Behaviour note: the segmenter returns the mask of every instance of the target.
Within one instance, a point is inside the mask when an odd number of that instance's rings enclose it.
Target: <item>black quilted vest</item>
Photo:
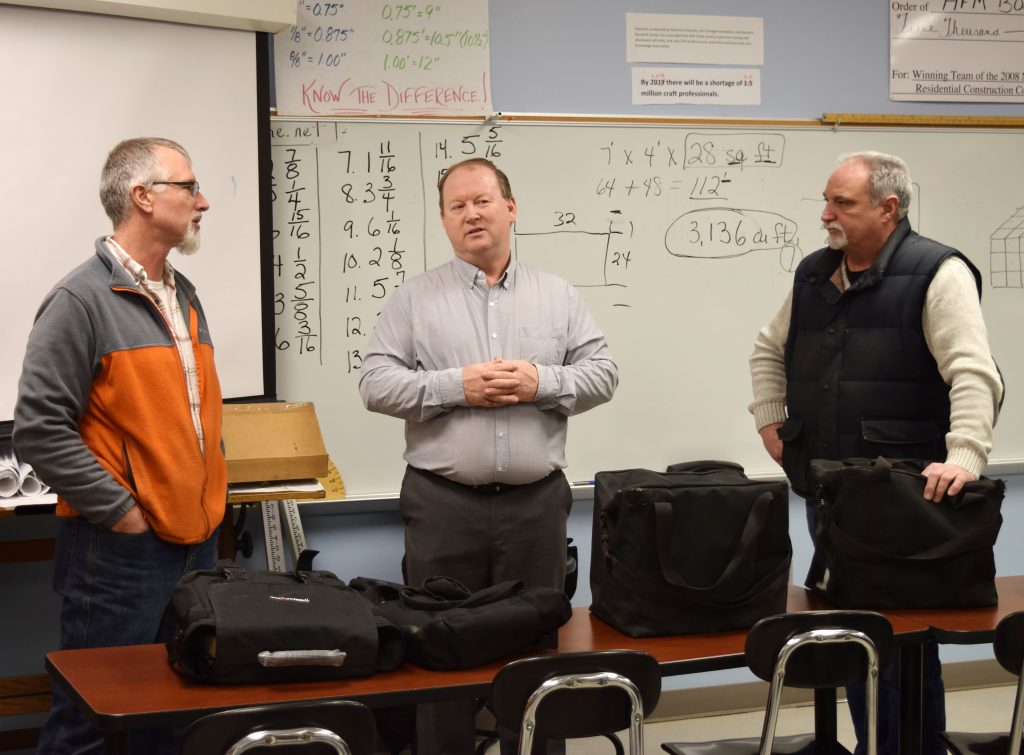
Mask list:
[[[807,465],[812,458],[836,459],[885,456],[943,461],[946,455],[945,436],[949,429],[950,406],[949,391],[925,342],[921,314],[928,288],[940,264],[951,255],[962,257],[974,274],[980,290],[980,273],[960,252],[914,233],[905,218],[894,230],[872,265],[842,296],[829,279],[842,262],[842,252],[825,248],[803,259],[795,274],[791,323],[785,351],[788,417],[779,435],[784,441],[783,465],[794,489],[803,496],[813,492],[806,489]]]

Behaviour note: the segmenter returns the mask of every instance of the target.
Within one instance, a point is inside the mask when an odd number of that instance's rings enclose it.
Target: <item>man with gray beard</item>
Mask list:
[[[772,321],[759,332],[750,361],[754,400],[749,407],[768,453],[785,471],[794,490],[807,499],[809,460],[882,457],[926,459],[924,498],[936,502],[959,493],[965,483],[977,479],[986,465],[1003,391],[1002,380],[990,352],[980,304],[981,275],[961,252],[914,233],[907,218],[913,186],[905,163],[898,157],[870,151],[841,156],[825,187],[822,223],[828,233],[827,246],[804,259],[795,271],[793,289]],[[945,723],[941,668],[935,643],[927,643],[924,652],[923,754],[937,755],[946,751],[938,735]],[[897,755],[899,676],[894,663],[879,678],[879,755]],[[865,750],[863,687],[848,689],[849,704],[858,738],[857,755]],[[808,523],[814,523],[808,499]]]
[[[156,137],[122,141],[110,152],[101,174],[100,199],[115,231],[95,241],[95,254],[60,281],[43,300],[28,339],[14,418],[14,445],[18,453],[58,495],[54,586],[62,601],[60,644],[62,649],[151,643],[157,640],[161,619],[177,580],[188,570],[211,567],[215,560],[216,533],[226,507],[227,471],[221,444],[222,399],[207,322],[193,286],[166,261],[173,247],[190,254],[198,249],[200,222],[209,205],[199,188],[188,153],[177,143]],[[40,735],[39,751],[46,754],[101,752],[102,738],[64,691],[55,686],[52,707]],[[172,736],[152,734],[133,742],[136,752],[178,752]]]

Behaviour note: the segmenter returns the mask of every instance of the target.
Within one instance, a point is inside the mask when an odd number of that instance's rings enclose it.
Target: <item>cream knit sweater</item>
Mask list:
[[[947,461],[978,475],[983,472],[992,444],[993,432],[1003,392],[1003,384],[989,349],[988,338],[973,274],[959,258],[952,257],[943,262],[929,286],[923,311],[923,328],[927,346],[936,360],[941,375],[950,388],[951,428],[946,437]],[[754,401],[748,407],[754,417],[757,429],[786,420],[784,348],[790,325],[792,297],[791,291],[777,314],[758,334],[750,361]],[[850,286],[843,264],[832,277],[832,282],[843,292]]]

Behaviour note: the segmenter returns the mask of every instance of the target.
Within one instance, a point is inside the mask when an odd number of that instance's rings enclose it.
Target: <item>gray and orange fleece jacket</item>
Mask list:
[[[176,273],[176,294],[191,333],[200,390],[205,447],[201,450],[192,421],[182,365],[172,336],[156,305],[106,250],[103,238],[96,241],[96,254],[61,280],[43,300],[30,335],[20,380],[14,422],[14,448],[57,493],[59,516],[83,515],[91,522],[110,527],[136,504],[158,537],[171,543],[194,544],[207,539],[224,518],[228,474],[221,442],[222,394],[215,369],[213,347],[205,316],[191,282]]]

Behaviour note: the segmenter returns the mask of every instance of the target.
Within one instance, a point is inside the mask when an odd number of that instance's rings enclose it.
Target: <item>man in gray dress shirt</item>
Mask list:
[[[563,587],[566,558],[566,519],[573,499],[564,475],[567,418],[610,400],[618,383],[618,371],[601,332],[573,285],[512,259],[510,235],[517,208],[507,177],[490,161],[473,158],[450,167],[439,182],[441,219],[456,256],[449,262],[412,279],[394,292],[378,319],[361,369],[360,392],[367,409],[405,419],[407,469],[400,494],[400,508],[405,524],[406,580],[416,586],[429,576],[452,576],[474,591],[505,580],[522,580],[529,586]],[[419,754],[473,752],[472,724],[452,729],[453,740],[421,718]]]

